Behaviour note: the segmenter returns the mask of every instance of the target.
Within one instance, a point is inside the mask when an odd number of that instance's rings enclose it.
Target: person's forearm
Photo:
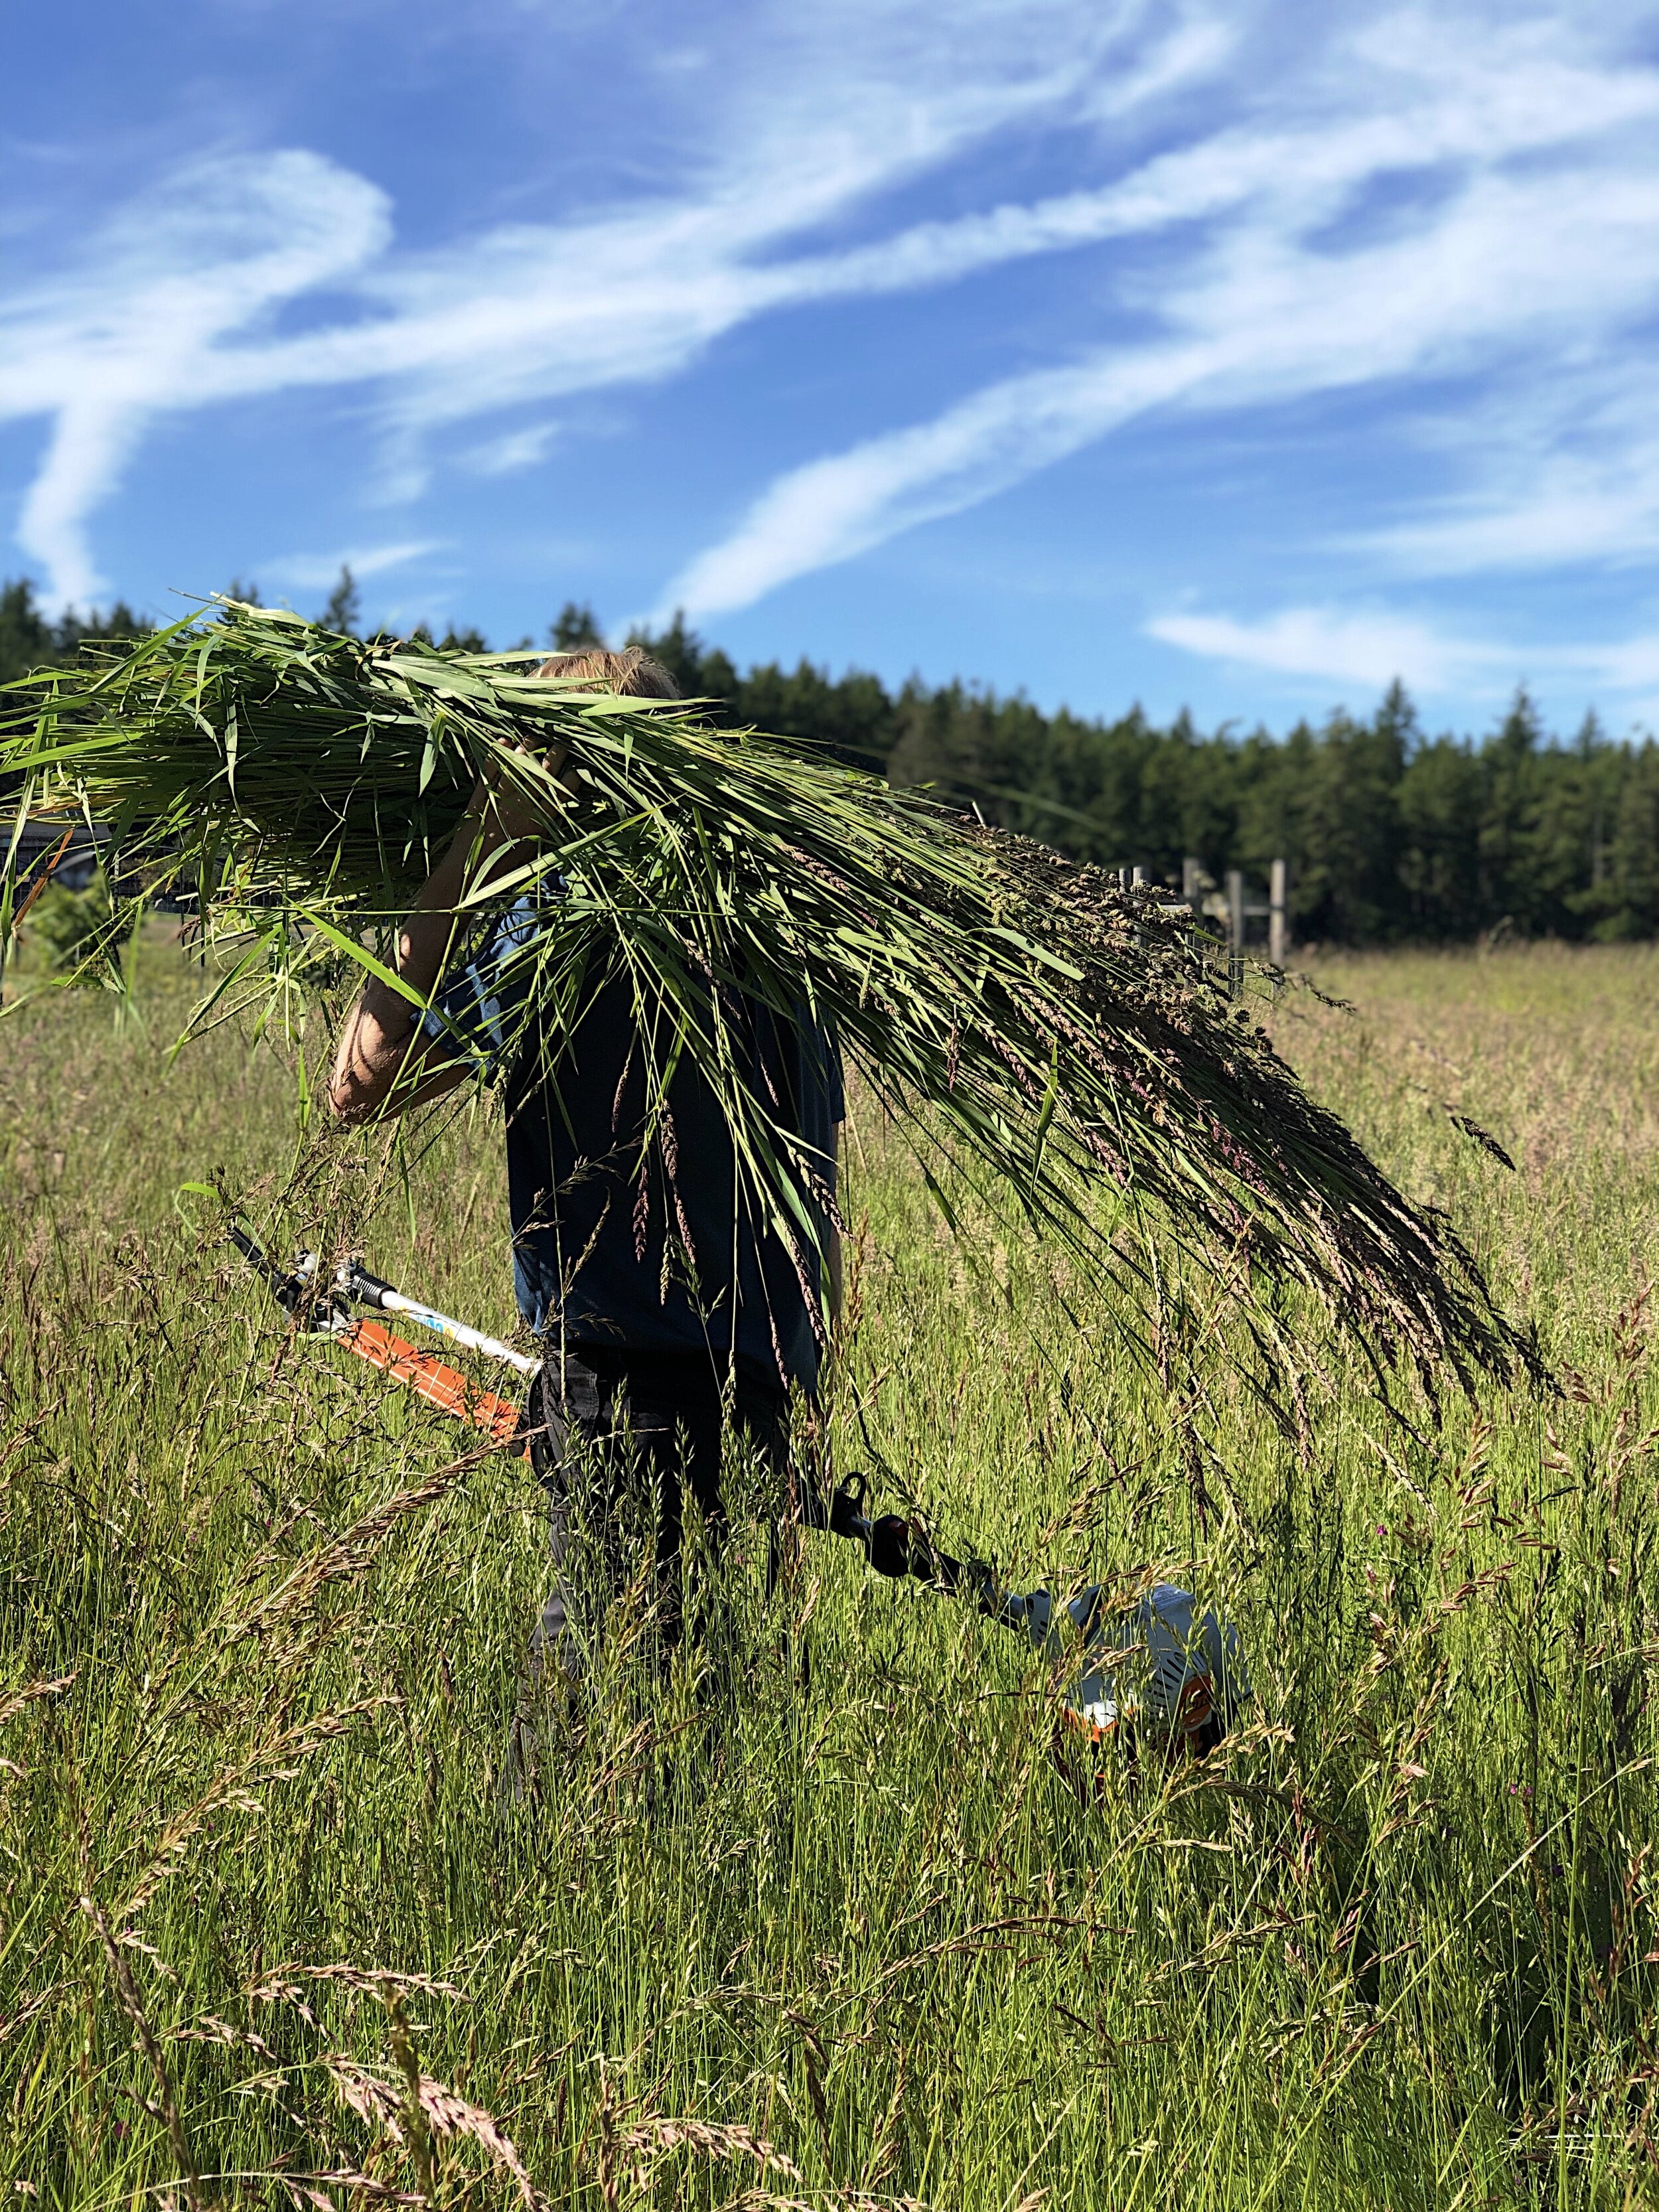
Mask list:
[[[330,1103],[337,1117],[349,1122],[365,1119],[383,1107],[401,1077],[406,1103],[413,1103],[411,1055],[417,1040],[420,1006],[429,1000],[447,957],[456,929],[456,913],[465,883],[463,860],[453,845],[427,882],[399,932],[394,957],[395,970],[414,998],[406,997],[378,976],[370,976],[338,1041],[330,1090]],[[463,824],[471,835],[477,824]]]
[[[423,886],[398,933],[393,964],[408,995],[377,976],[370,976],[339,1039],[330,1086],[329,1103],[337,1119],[354,1124],[388,1109],[397,1113],[441,1095],[465,1079],[466,1064],[433,1051],[435,1042],[419,1030],[422,1008],[428,1003],[449,958],[458,929],[459,911],[466,890],[507,872],[520,859],[523,848],[504,844],[495,814],[476,793],[447,850]]]

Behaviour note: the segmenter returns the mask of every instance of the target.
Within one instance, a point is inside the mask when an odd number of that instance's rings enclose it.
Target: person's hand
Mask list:
[[[503,775],[501,763],[495,761],[476,783],[464,826],[480,836],[486,852],[534,841],[545,834],[545,820]],[[556,775],[566,757],[562,746],[542,763],[550,775]],[[521,748],[526,758],[537,758],[526,748]]]
[[[503,788],[496,771],[479,779],[468,809],[468,817],[486,852],[534,840],[540,826],[522,798],[513,790]]]

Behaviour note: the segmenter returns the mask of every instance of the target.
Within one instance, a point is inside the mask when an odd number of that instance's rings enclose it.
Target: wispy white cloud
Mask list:
[[[1610,567],[1649,561],[1659,549],[1659,428],[1653,412],[1649,346],[1640,342],[1628,348],[1605,347],[1556,365],[1555,374],[1520,389],[1511,379],[1498,392],[1469,398],[1454,425],[1431,419],[1418,428],[1418,442],[1452,477],[1451,489],[1414,501],[1407,520],[1353,533],[1339,542],[1343,550],[1373,557],[1398,574],[1446,576],[1592,562]]]
[[[1622,442],[1593,460],[1554,455],[1541,457],[1530,482],[1504,483],[1504,471],[1481,471],[1497,480],[1443,500],[1433,500],[1413,520],[1357,535],[1346,542],[1413,576],[1469,574],[1520,568],[1562,568],[1582,562],[1619,565],[1650,559],[1659,550],[1659,447],[1644,439]]]
[[[362,582],[389,570],[416,562],[442,548],[443,541],[431,538],[368,546],[349,546],[325,554],[295,553],[274,556],[261,565],[261,572],[276,583],[302,590],[330,588],[336,583],[343,568],[349,566],[356,580]]]
[[[46,414],[55,427],[17,532],[58,597],[88,596],[100,583],[84,536],[86,521],[155,415],[302,387],[368,385],[380,389],[383,492],[413,496],[425,482],[424,442],[433,429],[522,404],[671,375],[744,319],[811,298],[904,289],[1069,241],[1064,209],[979,228],[958,244],[922,234],[883,254],[782,254],[789,242],[1020,125],[1085,119],[1109,82],[1146,100],[1213,64],[1223,40],[1182,18],[1162,38],[1141,33],[1142,0],[1027,0],[1018,8],[974,0],[938,22],[897,0],[849,0],[810,11],[758,0],[734,46],[745,64],[724,80],[682,190],[556,223],[506,227],[421,254],[391,251],[389,204],[366,180],[304,152],[195,164],[128,212],[50,285],[0,304],[0,418]],[[274,327],[274,309],[322,289],[351,292],[352,308],[296,335]],[[535,433],[520,432],[471,450],[471,465],[504,472],[530,464]]]
[[[547,422],[529,426],[480,443],[462,456],[463,464],[475,473],[488,477],[510,476],[539,465],[557,441],[560,433],[557,422]]]
[[[1390,70],[1391,108],[1289,129],[1240,129],[1159,157],[1111,190],[916,233],[862,257],[871,275],[907,263],[916,276],[1042,237],[1053,243],[1200,224],[1187,252],[1120,286],[1120,303],[1162,325],[1152,335],[1093,349],[1074,365],[1002,380],[919,424],[787,471],[759,497],[728,537],[697,556],[669,584],[659,605],[706,616],[744,606],[778,585],[983,499],[1155,408],[1218,412],[1408,377],[1486,376],[1543,381],[1659,306],[1659,70],[1607,64],[1598,69],[1552,49],[1535,27],[1477,52],[1450,27],[1405,15],[1370,41]],[[1570,518],[1559,497],[1540,502],[1535,532],[1572,520],[1580,553],[1607,526],[1650,526],[1655,471],[1650,457],[1643,488],[1604,483],[1599,503],[1577,483]],[[1438,173],[1442,188],[1426,209],[1368,227],[1364,199],[1411,173]],[[1483,516],[1428,525],[1449,548],[1461,526],[1476,554]],[[1613,445],[1627,465],[1629,434]]]
[[[786,580],[854,556],[919,523],[958,512],[1062,457],[1136,414],[1198,383],[1216,364],[1208,348],[1199,344],[1150,354],[1107,354],[1073,369],[1037,372],[994,386],[930,422],[866,442],[846,453],[790,471],[762,496],[732,537],[697,557],[671,585],[658,614],[679,607],[697,617],[745,606]]]
[[[1287,609],[1254,623],[1226,616],[1182,613],[1162,616],[1146,624],[1148,635],[1201,657],[1286,675],[1379,689],[1399,677],[1413,690],[1431,696],[1462,687],[1472,674],[1483,681],[1490,678],[1495,656],[1479,644],[1445,637],[1426,623],[1388,612],[1304,606]]]
[[[1158,617],[1146,625],[1148,635],[1196,655],[1238,666],[1376,690],[1398,678],[1425,696],[1493,695],[1509,690],[1519,672],[1529,678],[1565,679],[1644,707],[1659,690],[1659,629],[1622,639],[1581,641],[1567,644],[1458,635],[1423,620],[1387,610],[1306,605],[1286,608],[1257,620],[1183,611]]]
[[[718,25],[719,52],[676,51],[673,111],[684,127],[632,198],[410,251],[394,243],[388,199],[367,179],[308,152],[210,158],[181,170],[111,223],[51,278],[0,297],[0,418],[44,417],[50,428],[17,533],[59,599],[100,589],[88,526],[157,416],[309,387],[364,392],[383,498],[418,494],[454,425],[453,464],[485,478],[535,468],[562,432],[506,413],[680,374],[741,324],[813,303],[921,293],[1048,254],[1082,255],[1073,314],[1031,367],[781,472],[663,591],[659,606],[714,615],[983,500],[1151,413],[1218,416],[1370,385],[1413,392],[1419,419],[1451,379],[1458,424],[1437,490],[1347,549],[1382,574],[1494,568],[1524,559],[1643,558],[1659,543],[1659,458],[1642,363],[1622,337],[1659,307],[1659,72],[1627,51],[1632,1],[1523,18],[1473,0],[1299,14],[1294,40],[1260,0],[1198,0],[1157,11],[1140,0],[963,0],[946,15],[898,0],[737,0]],[[1412,655],[1423,689],[1479,659],[1404,617],[1300,610],[1252,631],[1257,665],[1295,673],[1322,651],[1350,681],[1367,653]],[[1078,186],[882,228],[882,205],[949,172],[958,200],[969,161],[1042,135],[1069,145]],[[413,538],[348,556],[361,575],[433,550]],[[300,589],[331,582],[341,556],[331,556],[277,572]],[[1220,651],[1221,630],[1188,629],[1193,650]]]
[[[16,532],[22,547],[46,567],[55,597],[90,600],[103,585],[85,537],[86,515],[111,489],[155,413],[196,404],[204,395],[200,368],[227,334],[246,331],[287,299],[348,278],[385,249],[391,234],[387,200],[374,186],[314,155],[296,150],[269,156],[216,158],[190,163],[110,223],[75,266],[51,281],[0,301],[0,417],[49,415],[54,422],[44,462],[26,498]]]
[[[915,289],[1020,255],[1052,251],[1087,236],[1088,216],[1060,204],[967,222],[960,240],[927,223],[868,251],[817,254],[787,251],[791,242],[960,156],[976,143],[1023,124],[1083,114],[1121,33],[1133,32],[1139,7],[1053,0],[1020,9],[969,9],[924,39],[908,7],[848,0],[773,26],[773,44],[728,92],[718,155],[691,189],[560,223],[507,226],[438,251],[389,257],[357,287],[376,312],[298,337],[222,349],[208,371],[225,392],[365,381],[384,383],[391,419],[422,429],[533,400],[660,378],[688,366],[718,337],[756,315],[814,300]],[[1095,217],[1096,234],[1108,234],[1110,210]]]

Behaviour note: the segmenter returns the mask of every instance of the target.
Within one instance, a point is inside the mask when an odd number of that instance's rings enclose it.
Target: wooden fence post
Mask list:
[[[1269,902],[1269,959],[1274,966],[1283,967],[1288,957],[1289,943],[1287,903],[1287,865],[1282,858],[1275,858],[1271,864]]]
[[[1245,915],[1244,880],[1242,870],[1231,869],[1225,872],[1225,890],[1227,905],[1229,946],[1228,972],[1230,993],[1236,996],[1242,994],[1244,972]]]

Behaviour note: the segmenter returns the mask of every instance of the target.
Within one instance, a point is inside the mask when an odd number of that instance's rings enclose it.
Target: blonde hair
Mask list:
[[[673,700],[682,696],[669,672],[638,645],[630,645],[618,653],[598,647],[550,656],[538,665],[537,675],[579,681],[585,686],[621,696]]]

